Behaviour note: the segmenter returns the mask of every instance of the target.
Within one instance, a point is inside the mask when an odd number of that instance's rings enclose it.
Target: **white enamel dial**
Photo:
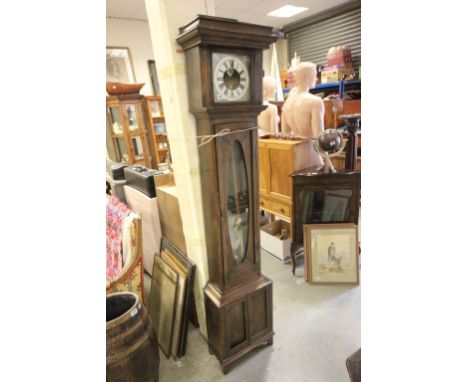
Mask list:
[[[236,56],[228,54],[214,53],[213,56],[213,78],[215,102],[250,101],[250,94],[249,61],[250,61],[248,56]]]

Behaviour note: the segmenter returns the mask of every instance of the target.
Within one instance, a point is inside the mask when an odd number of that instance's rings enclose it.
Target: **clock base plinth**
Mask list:
[[[272,281],[261,274],[254,281],[223,292],[216,288],[214,284],[208,283],[204,289],[209,344],[210,352],[214,353],[220,362],[224,374],[231,370],[238,360],[258,347],[272,344],[274,334],[272,324]]]

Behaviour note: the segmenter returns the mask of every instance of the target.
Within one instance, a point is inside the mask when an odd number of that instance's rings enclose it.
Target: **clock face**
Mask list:
[[[250,65],[250,57],[246,55],[240,55],[213,53],[212,59],[213,65],[213,80],[214,98],[215,102],[244,102],[250,100],[250,75],[249,71]]]

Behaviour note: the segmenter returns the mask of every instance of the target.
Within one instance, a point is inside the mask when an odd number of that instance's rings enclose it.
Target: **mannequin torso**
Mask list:
[[[267,108],[258,115],[257,122],[259,127],[266,132],[276,135],[278,132],[278,127],[279,119],[277,106],[270,103],[263,103],[267,105]]]
[[[295,136],[311,139],[316,139],[320,133],[324,130],[324,105],[322,99],[308,92],[308,89],[315,86],[315,78],[316,72],[315,65],[311,63],[301,63],[296,71],[296,79],[297,87],[293,89],[284,104],[282,110],[281,124],[282,132],[286,133],[293,132]],[[317,165],[322,165],[323,161],[319,154],[314,151],[311,154],[314,158]]]
[[[277,106],[268,102],[270,99],[274,98],[275,94],[275,82],[274,78],[270,77],[263,77],[263,104],[267,106],[267,108],[259,114],[257,119],[257,123],[261,130],[266,133],[270,133],[274,135],[278,134],[278,127],[279,119]]]
[[[317,137],[323,129],[323,125],[324,105],[322,99],[307,92],[300,92],[296,90],[290,94],[283,106],[282,113],[282,132],[294,132],[295,135],[313,139]]]

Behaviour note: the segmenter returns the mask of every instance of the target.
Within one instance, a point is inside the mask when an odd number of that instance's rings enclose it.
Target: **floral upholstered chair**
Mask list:
[[[142,249],[141,216],[133,212],[115,196],[107,196],[106,213],[106,293],[125,291],[135,292],[144,303],[143,282]]]

